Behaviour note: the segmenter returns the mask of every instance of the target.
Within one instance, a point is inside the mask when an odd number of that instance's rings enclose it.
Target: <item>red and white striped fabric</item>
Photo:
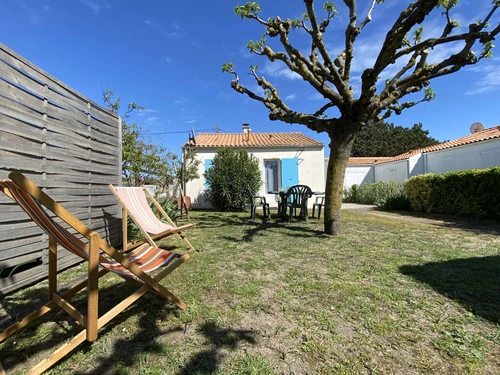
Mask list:
[[[129,214],[133,220],[135,222],[145,231],[150,234],[157,234],[169,230],[175,229],[177,228],[163,222],[157,218],[151,209],[147,201],[146,195],[141,187],[114,187],[119,198],[122,203],[127,209]]]
[[[9,190],[15,200],[34,221],[43,230],[59,244],[87,261],[89,258],[88,253],[84,250],[79,242],[70,232],[54,221],[48,213],[35,198],[18,186],[11,180],[0,180],[0,186]],[[168,264],[173,260],[180,257],[179,254],[165,250],[152,246],[146,246],[128,259],[140,268],[144,272],[148,273]],[[111,260],[112,261],[100,262],[100,265],[108,270],[126,277],[132,277],[136,276],[118,262]]]

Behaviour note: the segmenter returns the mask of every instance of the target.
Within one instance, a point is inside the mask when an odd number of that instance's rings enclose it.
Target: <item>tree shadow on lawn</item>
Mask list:
[[[386,213],[387,216],[398,217],[394,215],[399,215],[412,221],[416,222],[420,222],[436,226],[448,228],[460,229],[477,233],[484,233],[496,235],[500,235],[500,222],[495,220],[479,219],[455,216],[447,214],[431,213],[415,211],[387,211],[377,208],[369,213],[376,215]]]
[[[214,214],[205,216],[199,219],[197,226],[201,228],[211,228],[223,226],[251,226],[253,227],[244,229],[244,237],[222,236],[222,238],[232,241],[239,242],[248,242],[252,241],[254,236],[260,232],[267,231],[274,229],[280,230],[282,234],[289,236],[300,237],[315,237],[324,235],[324,232],[305,226],[308,224],[298,225],[293,223],[283,222],[279,219],[267,219],[263,218],[261,222],[259,219],[252,221],[250,218],[242,217],[236,214],[230,215],[218,216]],[[213,225],[214,222],[218,222],[223,223],[220,225]]]
[[[457,259],[441,262],[430,263],[419,265],[404,265],[400,267],[400,271],[404,274],[412,277],[416,280],[427,284],[440,293],[458,302],[473,313],[486,319],[496,323],[500,322],[500,256],[494,256]]]
[[[246,342],[252,344],[256,343],[254,331],[246,330],[236,330],[220,328],[215,323],[207,322],[202,325],[198,330],[208,341],[210,345],[208,349],[201,351],[194,355],[191,359],[178,373],[178,375],[205,374],[211,374],[215,372],[220,365],[224,357],[223,350],[235,350],[240,342]]]
[[[141,316],[139,324],[140,330],[131,338],[118,340],[114,345],[115,350],[110,358],[96,358],[95,373],[103,374],[115,367],[117,363],[132,364],[140,353],[155,350],[154,338],[168,334],[155,325],[158,320],[166,320],[173,314],[178,314],[177,308],[155,294],[148,292],[130,307],[118,315],[99,331],[96,345],[106,345],[106,340],[101,337],[131,317],[147,309],[148,313]],[[3,343],[0,353],[4,367],[7,370],[43,351],[47,351],[60,346],[68,339],[77,334],[82,329],[63,311],[57,308],[36,320],[12,336],[13,340]],[[127,283],[100,289],[99,296],[99,317],[138,288]],[[24,345],[15,343],[21,338],[25,340],[37,334],[43,323],[47,324],[54,321],[54,326],[48,327],[51,331],[43,336],[43,340]],[[73,305],[85,314],[86,310],[86,294],[81,292],[74,297]],[[60,362],[71,361],[71,357],[78,352],[89,353],[92,349],[92,344],[86,341]],[[5,311],[11,311],[17,307],[23,307],[15,299],[1,301]],[[75,369],[71,373],[78,374],[83,374]],[[49,351],[44,357],[49,357],[53,353]],[[183,330],[182,326],[171,331]],[[34,296],[38,297],[38,291]]]

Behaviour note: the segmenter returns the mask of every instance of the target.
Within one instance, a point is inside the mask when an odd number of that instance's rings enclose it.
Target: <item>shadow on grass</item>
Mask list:
[[[314,223],[309,223],[309,226],[302,221],[298,225],[296,221],[291,224],[287,222],[283,222],[279,219],[277,217],[270,219],[263,218],[262,220],[258,218],[252,221],[250,218],[235,214],[218,215],[214,214],[212,215],[207,215],[198,220],[197,226],[201,228],[210,228],[224,226],[235,226],[250,227],[244,229],[244,233],[243,237],[221,236],[225,239],[236,242],[250,242],[259,233],[275,229],[280,230],[283,235],[298,237],[316,237],[324,234],[324,232],[309,227]]]
[[[482,257],[459,259],[441,262],[422,264],[424,265],[405,265],[400,267],[400,271],[404,274],[412,277],[416,280],[427,284],[440,293],[458,302],[466,308],[476,315],[496,323],[500,322],[500,256],[490,256],[486,257]]]
[[[159,320],[169,319],[171,315],[177,313],[177,308],[152,293],[148,293],[116,317],[98,332],[97,345],[101,337],[131,317],[147,310],[148,314],[141,314],[138,332],[134,334],[132,338],[120,339],[113,344],[114,350],[111,358],[97,358],[95,364],[96,373],[105,373],[115,367],[117,363],[133,364],[140,353],[153,351],[156,349],[154,339],[159,336],[167,334],[156,325]],[[12,336],[12,338],[3,343],[0,352],[0,356],[6,371],[28,360],[38,353],[48,351],[45,357],[50,356],[54,348],[61,346],[64,341],[77,334],[82,329],[65,312],[59,309],[55,309],[44,316],[34,321]],[[99,317],[137,289],[137,287],[124,283],[100,289],[99,298]],[[6,298],[0,301],[5,311],[26,310],[26,306],[16,299]],[[81,292],[71,299],[75,307],[85,314],[86,310],[86,294]],[[86,353],[91,350],[92,344],[85,341],[62,361],[71,361],[71,356],[77,353]],[[39,300],[40,290],[36,290],[33,297]],[[29,299],[29,295],[24,295],[24,300]],[[105,340],[101,340],[101,345],[105,345]],[[33,308],[32,302],[26,304]],[[72,373],[79,374],[76,369]],[[180,327],[174,330],[183,330]],[[26,315],[22,313],[21,318]]]
[[[496,235],[500,235],[500,222],[493,220],[479,219],[463,217],[446,214],[431,213],[414,211],[386,211],[378,208],[371,212],[374,213],[384,213],[400,215],[409,219],[415,219],[416,222],[422,221],[421,222],[441,227],[459,229],[479,233],[479,232]]]
[[[256,342],[253,331],[247,330],[238,330],[224,329],[219,327],[213,323],[205,323],[197,330],[209,341],[209,348],[200,352],[193,356],[189,362],[178,372],[178,375],[205,374],[212,374],[218,369],[224,357],[222,350],[235,350],[240,342],[247,342],[253,344]]]

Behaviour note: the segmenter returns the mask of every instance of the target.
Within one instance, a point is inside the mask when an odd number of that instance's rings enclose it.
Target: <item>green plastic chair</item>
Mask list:
[[[317,197],[316,197],[314,205],[313,203],[312,214],[313,218],[315,215],[315,210],[317,207],[318,213],[317,218],[319,221],[320,217],[322,208],[324,205],[324,201],[325,197],[323,196],[319,196]]]
[[[251,219],[254,220],[256,215],[256,210],[259,206],[263,208],[263,213],[264,217],[269,218],[270,216],[270,208],[269,203],[266,202],[266,200],[265,196],[260,196],[252,194],[252,193],[248,188],[247,190],[247,194],[249,198],[251,205]]]
[[[296,215],[298,209],[300,209],[299,216],[305,220],[308,224],[308,211],[307,206],[308,198],[312,197],[312,192],[311,188],[305,185],[296,185],[289,188],[285,196],[287,208],[287,211],[290,210],[288,217],[290,224],[292,221],[292,216]]]

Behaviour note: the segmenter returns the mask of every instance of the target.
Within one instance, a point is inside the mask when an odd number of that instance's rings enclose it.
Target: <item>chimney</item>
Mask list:
[[[243,134],[246,135],[246,141],[250,141],[251,137],[251,130],[248,123],[244,123],[242,124]]]

